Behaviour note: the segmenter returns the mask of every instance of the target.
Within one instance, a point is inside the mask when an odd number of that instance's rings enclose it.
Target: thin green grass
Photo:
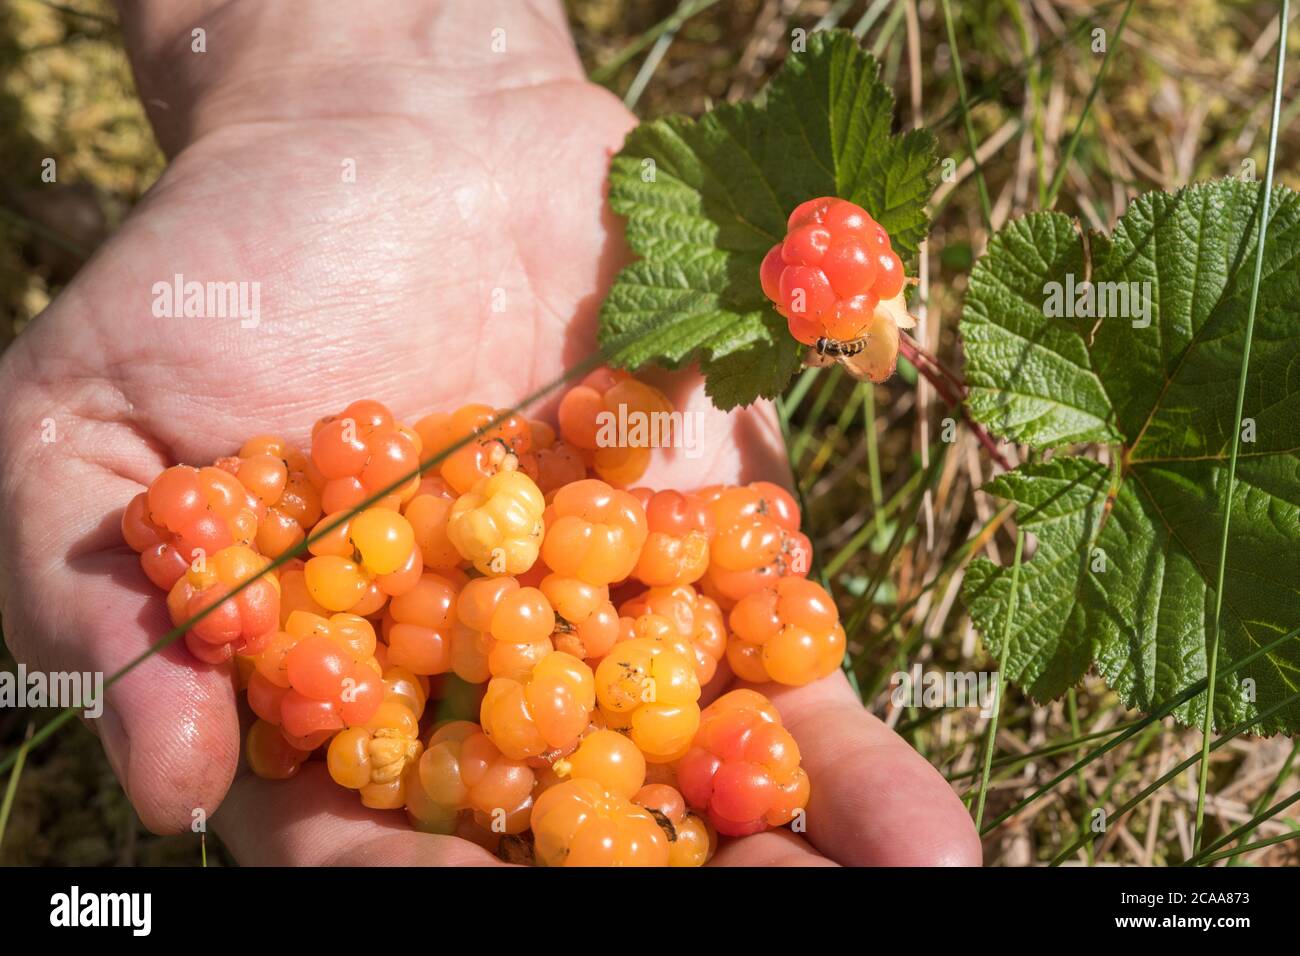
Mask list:
[[[1202,731],[1202,759],[1199,771],[1193,853],[1199,853],[1203,837],[1205,802],[1208,779],[1210,743],[1213,728],[1222,607],[1233,497],[1235,486],[1247,381],[1267,236],[1276,155],[1288,32],[1289,0],[1282,0],[1272,113],[1266,167],[1260,202],[1260,222],[1238,383],[1227,481],[1223,499],[1223,510],[1210,645],[1208,651],[1207,696]]]
[[[32,745],[34,724],[28,723],[25,738],[18,748],[13,769],[8,779],[3,799],[0,803],[0,847],[3,847],[4,837],[28,751]]]
[[[978,152],[978,144],[966,89],[951,8],[950,0],[941,0],[952,63],[953,78],[957,89],[962,118],[979,193],[981,209],[985,225],[992,230],[992,207],[988,189]]]
[[[1261,824],[1271,819],[1300,801],[1300,790],[1265,809],[1258,811],[1245,823],[1225,834],[1188,860],[1184,865],[1195,866],[1206,862],[1209,855],[1229,843],[1244,839]]]
[[[975,824],[977,831],[982,825],[996,741],[998,724],[1006,680],[1006,666],[1011,638],[1011,629],[1018,602],[1018,584],[1024,544],[1024,533],[1021,529],[1017,535],[1011,575],[1011,581],[998,661],[998,678],[993,711],[989,719],[986,735],[982,774],[976,803]]]
[[[1208,754],[1199,751],[1180,762],[1136,794],[1107,817],[1108,825],[1128,813],[1177,777],[1185,770],[1198,763],[1204,765],[1208,760]],[[1278,702],[1251,718],[1238,723],[1212,742],[1208,753],[1216,751],[1256,725],[1300,700],[1300,691]],[[1091,834],[1084,834],[1073,843],[1060,852],[1051,862],[1050,866],[1057,866],[1063,863],[1091,838]]]
[[[1221,852],[1205,857],[1201,862],[1207,865],[1225,859],[1237,859],[1244,854],[1293,840],[1300,839],[1300,829],[1296,829],[1274,837],[1257,841],[1249,844]]]
[[[1042,206],[1043,211],[1051,209],[1054,205],[1079,143],[1084,125],[1090,113],[1112,54],[1119,46],[1128,18],[1133,9],[1135,0],[1128,0],[1120,19],[1113,38],[1108,38],[1105,51],[1085,101],[1084,106],[1061,156],[1047,192],[1046,199]]]
[[[720,0],[689,0],[680,5],[674,13],[647,30],[623,48],[608,61],[589,72],[589,79],[598,84],[607,86],[617,75],[625,65],[658,40],[664,33],[675,32],[688,20],[715,5]]]
[[[1260,815],[1276,796],[1281,787],[1291,775],[1298,755],[1300,755],[1300,740],[1296,740],[1271,784],[1257,800],[1251,809],[1254,816]],[[1243,841],[1250,836],[1254,827],[1243,827],[1243,832],[1236,838]],[[1233,857],[1228,866],[1241,866],[1241,857]]]
[[[1133,724],[1126,730],[1099,747],[1094,749],[999,815],[980,831],[987,834],[1049,793],[1059,784],[1073,775],[1082,767],[1088,765],[1143,730],[1147,726],[1161,720],[1206,690],[1207,678],[1201,678]],[[1223,675],[1226,676],[1244,669],[1265,655],[1300,635],[1300,626],[1262,645],[1246,656],[1235,662]]]

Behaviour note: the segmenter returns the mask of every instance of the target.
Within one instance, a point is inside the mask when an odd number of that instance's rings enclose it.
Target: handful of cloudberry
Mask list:
[[[230,668],[254,718],[244,745],[249,767],[267,780],[291,778],[309,761],[322,761],[335,785],[355,791],[368,808],[402,813],[413,828],[470,839],[508,860],[546,866],[702,866],[724,840],[784,825],[800,830],[811,787],[796,745],[769,700],[751,689],[717,695],[728,679],[799,685],[833,674],[844,654],[844,635],[833,598],[806,577],[812,552],[793,496],[770,483],[674,490],[637,486],[651,460],[650,449],[602,447],[596,416],[655,412],[670,407],[662,394],[623,373],[599,369],[561,400],[557,427],[478,404],[430,414],[408,427],[376,400],[358,401],[316,423],[306,454],[278,436],[258,436],[210,467],[170,467],[127,505],[121,527],[147,578],[162,590],[197,666]],[[809,214],[819,229],[859,228],[851,215],[819,209]],[[841,289],[852,256],[822,261]],[[864,273],[894,275],[878,256]],[[477,720],[449,719],[469,702]]]

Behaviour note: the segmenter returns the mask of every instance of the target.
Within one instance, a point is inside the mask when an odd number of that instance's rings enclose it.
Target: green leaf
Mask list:
[[[1114,470],[1085,458],[1062,456],[998,477],[988,491],[1018,503],[1019,521],[1037,537],[1036,553],[1021,569],[1019,606],[1035,613],[1016,617],[1007,674],[1039,698],[1058,696],[1093,664],[1128,706],[1150,711],[1205,674],[1214,582],[1261,194],[1257,184],[1225,180],[1138,198],[1110,236],[1091,232],[1086,240],[1063,214],[1035,214],[1011,224],[996,236],[973,273],[962,320],[973,415],[1001,435],[1044,448],[1087,442],[1113,444]],[[1300,197],[1284,187],[1273,193],[1243,422],[1244,435],[1233,502],[1220,639],[1220,671],[1300,623],[1300,247]],[[1300,639],[1221,680],[1215,694],[1216,726],[1240,722],[1300,689]],[[1098,283],[1150,283],[1149,326],[1133,306],[1124,314],[1049,317],[1050,282],[1067,282],[1067,273]],[[977,626],[996,653],[1010,571],[982,558],[971,565],[963,592]],[[1264,721],[1262,732],[1300,731],[1300,706]],[[1185,723],[1203,719],[1203,694],[1174,713]]]
[[[802,350],[762,294],[757,275],[763,255],[784,236],[787,217],[796,205],[816,196],[837,195],[862,205],[884,226],[901,257],[913,257],[929,226],[925,206],[933,190],[934,138],[925,130],[892,136],[893,94],[878,78],[879,67],[847,30],[811,34],[806,52],[792,53],[765,91],[762,103],[722,104],[697,120],[677,115],[641,125],[631,133],[610,167],[609,197],[612,208],[627,219],[626,238],[639,259],[620,273],[602,307],[600,339],[616,364],[633,368],[649,361],[672,367],[700,359],[713,403],[724,410],[778,394],[799,365]]]

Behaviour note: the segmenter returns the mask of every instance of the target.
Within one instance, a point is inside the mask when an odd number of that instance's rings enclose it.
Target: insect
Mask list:
[[[850,357],[857,355],[867,347],[867,337],[862,336],[851,340],[842,341],[824,337],[818,339],[815,345],[815,349],[819,355],[835,358]]]
[[[885,381],[894,372],[898,351],[898,328],[891,320],[874,322],[871,332],[850,340],[838,340],[825,337],[819,338],[806,355],[805,365],[824,367],[836,362],[842,366],[857,380]]]

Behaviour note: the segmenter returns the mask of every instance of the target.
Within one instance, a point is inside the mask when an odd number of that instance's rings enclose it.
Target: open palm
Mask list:
[[[173,162],[128,221],[0,362],[0,581],[4,624],[16,656],[36,669],[116,672],[168,629],[167,611],[116,530],[122,507],[162,468],[177,461],[200,465],[229,452],[251,433],[275,432],[305,444],[311,422],[359,397],[377,397],[405,420],[472,400],[511,405],[591,354],[598,300],[626,255],[602,194],[607,162],[634,121],[615,99],[584,81],[556,11],[514,3],[486,15],[479,5],[404,13],[371,36],[340,31],[350,14],[319,4],[226,5],[207,19],[209,50],[185,101],[155,102],[147,53],[178,33],[157,22],[128,24],[144,98]],[[108,691],[105,715],[95,723],[115,770],[147,825],[162,832],[189,828],[196,808],[209,812],[236,858],[249,863],[476,863],[493,859],[469,841],[410,832],[399,815],[368,811],[313,763],[291,782],[264,782],[238,766],[239,716],[230,670],[198,666],[179,643],[144,662]],[[979,849],[966,811],[938,774],[904,742],[865,712],[839,675],[800,689],[768,689],[798,741],[814,784],[806,839],[775,832],[733,842],[718,854],[718,862],[978,863]],[[726,416],[709,408],[694,377],[659,381],[679,405],[706,411],[703,457],[658,463],[646,483],[685,486],[783,475],[779,437],[764,407]],[[261,321],[154,315],[154,286],[179,274],[187,281],[258,283]],[[448,34],[479,52],[439,53]],[[507,53],[491,51],[489,31],[504,26]],[[250,38],[222,54],[217,41],[237,35]]]

